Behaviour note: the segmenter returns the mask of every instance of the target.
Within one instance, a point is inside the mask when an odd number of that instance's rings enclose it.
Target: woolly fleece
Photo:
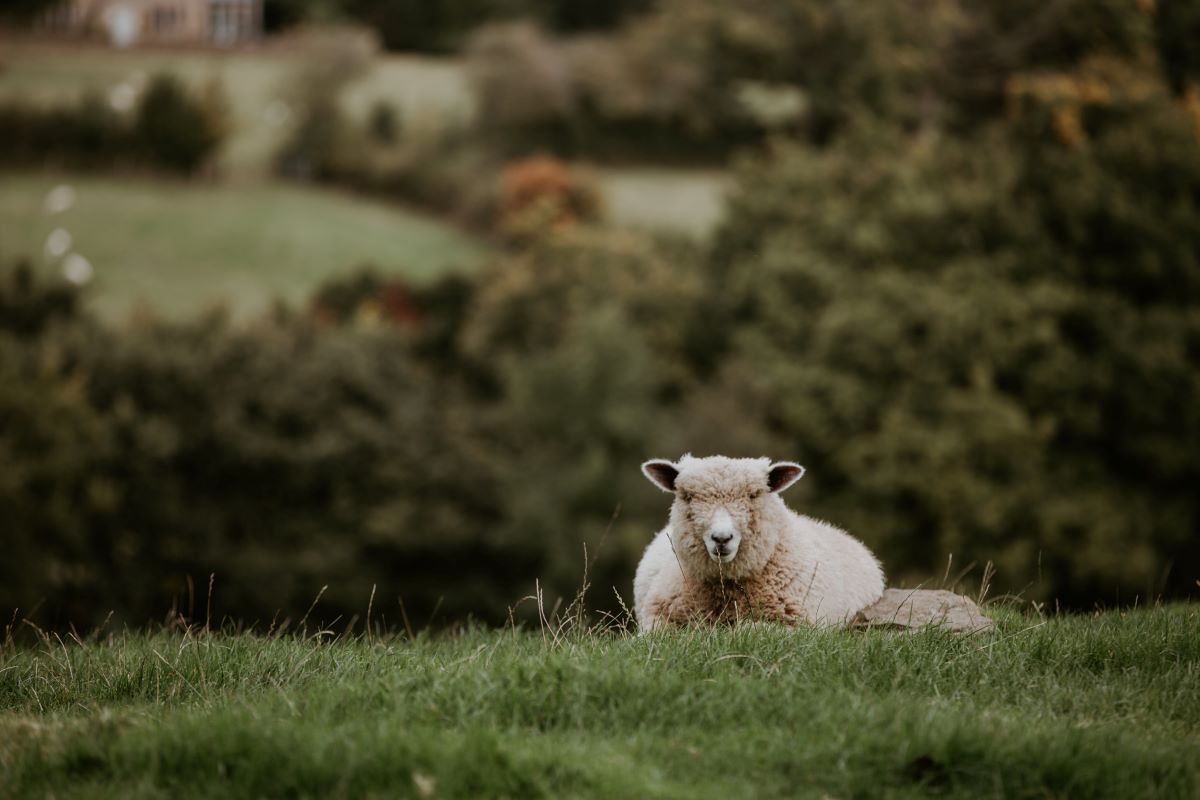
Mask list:
[[[642,467],[648,478],[662,489],[676,494],[667,526],[650,542],[637,570],[634,583],[635,611],[642,632],[668,624],[714,624],[746,619],[765,619],[794,624],[843,625],[882,596],[885,581],[879,562],[861,542],[832,525],[798,514],[787,507],[778,494],[803,474],[803,468],[787,463],[772,466],[769,459],[695,458],[685,454],[677,463],[651,461]],[[710,557],[703,538],[713,517],[723,509],[731,516],[742,540],[734,560],[723,564]]]

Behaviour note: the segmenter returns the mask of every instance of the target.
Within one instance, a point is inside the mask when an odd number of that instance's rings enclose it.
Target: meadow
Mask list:
[[[565,628],[489,630],[477,628],[439,635],[338,635],[328,631],[259,635],[231,632],[124,633],[81,641],[47,638],[38,646],[6,644],[0,654],[0,784],[6,797],[613,797],[713,798],[742,797],[1196,797],[1200,784],[1200,608],[1176,606],[1043,619],[993,607],[1000,624],[994,635],[957,638],[932,629],[915,635],[788,629],[769,626],[667,632],[646,636]]]
[[[282,184],[223,185],[129,177],[114,178],[67,174],[29,173],[0,176],[0,247],[5,255],[42,254],[49,234],[58,227],[70,232],[73,250],[88,259],[95,269],[89,299],[96,311],[108,319],[120,319],[144,304],[167,316],[187,316],[223,303],[240,319],[266,310],[275,299],[302,305],[322,281],[368,263],[418,282],[450,269],[472,269],[490,257],[488,244],[426,215],[332,190]],[[59,184],[71,185],[77,198],[72,208],[57,215],[46,214],[42,201]],[[55,269],[56,260],[46,259],[42,269]]]
[[[699,237],[707,235],[718,226],[724,214],[726,195],[732,183],[730,174],[718,169],[698,169],[612,166],[592,168],[604,197],[606,217],[617,227],[668,230]]]
[[[242,52],[138,50],[120,51],[107,48],[18,41],[0,41],[0,101],[29,101],[46,107],[74,103],[90,92],[106,98],[119,86],[141,86],[153,75],[164,73],[176,76],[197,93],[216,86],[226,111],[227,135],[216,158],[216,174],[243,182],[270,178],[275,156],[297,125],[300,87],[305,78],[306,60],[329,58],[319,43],[294,42],[263,50]],[[476,98],[462,62],[456,58],[387,54],[372,55],[339,93],[339,106],[349,120],[361,125],[381,103],[395,110],[404,130],[418,137],[436,136],[471,125],[476,115]],[[617,226],[666,229],[703,237],[720,222],[730,175],[720,168],[678,168],[592,164],[588,169],[598,178],[609,220]]]
[[[449,58],[382,54],[361,33],[309,28],[243,51],[136,50],[0,39],[0,104],[13,105],[0,204],[0,797],[1200,798],[1200,506],[1200,149],[1198,142],[1200,3],[937,2],[914,16],[911,2],[619,0],[646,11],[604,34],[495,28]],[[634,635],[622,594],[668,503],[636,465],[686,452],[797,459],[811,471],[788,506],[847,528],[877,552],[893,585],[958,585],[981,564],[995,632],[795,630],[759,625]],[[458,45],[497,0],[333,1],[438,53]],[[269,314],[250,325],[191,315],[225,301],[240,322],[279,303],[319,303],[318,314]],[[575,596],[581,559],[595,617],[541,613]],[[29,276],[22,258],[48,274],[93,275],[83,291]],[[429,31],[374,12],[419,5]],[[411,289],[350,272],[369,263],[413,282]],[[211,576],[205,611],[193,615],[194,576]],[[114,325],[144,307],[159,318]],[[534,583],[538,603],[510,607]]]

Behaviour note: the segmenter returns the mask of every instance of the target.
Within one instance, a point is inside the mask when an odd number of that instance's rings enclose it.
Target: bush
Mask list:
[[[576,0],[337,0],[348,17],[376,29],[388,49],[438,53],[456,52],[472,31],[482,24],[523,19],[533,21],[554,30],[567,32],[613,28],[632,15],[644,11],[652,5],[652,0],[613,0],[603,3],[581,3]]]
[[[701,288],[648,239],[612,241],[582,232],[555,238],[469,283],[456,277],[417,289],[368,272],[324,288],[315,300],[316,318],[279,315],[239,331],[217,315],[186,323],[146,322],[130,329],[99,329],[48,294],[21,277],[0,308],[44,308],[39,321],[16,321],[0,342],[6,352],[0,449],[14,464],[0,487],[0,508],[20,531],[13,547],[22,557],[0,563],[0,608],[40,606],[39,623],[88,625],[115,609],[118,620],[139,624],[174,608],[196,619],[209,574],[217,575],[214,612],[249,621],[301,615],[323,584],[331,585],[314,620],[362,612],[372,584],[378,587],[376,607],[397,622],[400,596],[413,624],[475,617],[498,623],[538,580],[550,604],[579,587],[585,542],[600,609],[618,608],[606,585],[621,585],[659,509],[635,468],[659,415],[658,400],[683,375],[669,364],[687,331],[687,300]],[[388,314],[389,297],[402,288],[405,314]]]
[[[316,40],[313,58],[295,79],[291,88],[292,107],[297,109],[299,120],[290,137],[276,156],[277,169],[287,177],[329,179],[345,171],[345,163],[353,161],[356,148],[353,132],[339,105],[339,94],[345,85],[364,70],[371,55],[360,40],[352,36],[334,34]]]
[[[628,36],[614,40],[594,39],[564,43],[552,40],[528,22],[482,28],[472,39],[467,50],[468,67],[480,100],[478,130],[494,146],[513,154],[540,149],[567,156],[629,157],[681,160],[723,152],[734,144],[753,141],[757,133],[751,120],[730,107],[733,102],[696,52],[677,49],[679,31],[665,25],[641,21]]]
[[[598,188],[590,177],[556,159],[540,156],[512,163],[506,167],[500,178],[499,229],[509,238],[518,241],[536,237],[550,231],[561,231],[582,222],[595,222],[601,217],[601,197]]]
[[[687,451],[799,458],[811,469],[788,502],[846,527],[878,549],[894,582],[938,582],[952,553],[955,567],[994,561],[996,589],[1074,607],[1194,595],[1200,557],[1195,531],[1200,425],[1200,156],[1193,90],[1178,91],[1143,6],[1115,3],[1054,5],[1023,38],[1018,19],[988,4],[937,4],[936,24],[887,23],[900,6],[785,1],[749,27],[717,25],[738,10],[696,0],[683,53],[719,54],[722,91],[755,74],[771,88],[799,88],[814,115],[830,87],[852,87],[846,106],[779,126],[769,149],[742,163],[726,222],[711,246],[571,224],[552,224],[479,273],[414,287],[381,272],[360,272],[322,289],[308,315],[282,313],[238,329],[217,317],[112,330],[94,325],[62,287],[39,288],[27,272],[0,282],[0,517],[12,521],[14,559],[0,560],[0,605],[31,607],[44,597],[50,621],[95,622],[109,608],[136,622],[157,614],[216,572],[218,612],[249,620],[302,614],[324,583],[323,619],[363,612],[373,585],[395,615],[401,595],[414,622],[478,617],[495,622],[539,580],[549,606],[579,586],[585,545],[598,608],[614,610],[643,546],[664,518],[664,500],[636,471],[640,460]],[[406,151],[395,178],[436,196],[439,186],[483,185],[513,215],[550,204],[550,221],[588,217],[586,183],[551,159],[519,165],[496,187],[478,177],[496,168],[480,150],[450,165],[435,147]],[[1027,54],[967,80],[946,71],[955,51],[912,47],[925,34],[967,43],[986,21]],[[866,46],[862,59],[834,77],[837,53],[815,49],[805,72],[778,46],[817,31]],[[668,117],[696,102],[682,69]],[[638,116],[647,108],[637,91],[602,112]],[[599,49],[587,57],[615,74],[635,62]],[[877,74],[895,56],[896,75]]]
[[[277,613],[302,613],[324,583],[331,584],[324,619],[363,605],[373,582],[381,592],[376,608],[399,620],[398,594],[417,624],[428,618],[446,590],[438,577],[474,576],[471,590],[448,595],[442,611],[451,619],[480,610],[496,621],[522,592],[535,551],[499,553],[491,540],[471,534],[489,528],[488,472],[473,463],[460,438],[445,437],[463,416],[453,381],[435,378],[406,354],[406,334],[380,329],[318,329],[302,318],[284,316],[238,332],[217,316],[182,324],[149,323],[120,332],[95,328],[84,319],[45,327],[33,341],[5,337],[0,448],[10,465],[0,486],[0,506],[14,530],[14,558],[0,566],[0,606],[27,610],[44,599],[39,618],[54,624],[98,622],[112,609],[119,620],[139,624],[175,608],[194,617],[209,574],[218,575],[214,611],[265,624]],[[474,478],[456,487],[460,475]]]
[[[484,125],[511,128],[542,125],[569,117],[577,112],[570,66],[562,50],[534,25],[525,22],[485,27],[473,37],[467,51],[468,67],[481,103],[480,115]]]
[[[207,97],[197,98],[187,93],[174,77],[157,75],[151,82],[131,117],[118,112],[95,96],[87,96],[75,107],[46,109],[16,104],[0,107],[0,161],[24,167],[35,165],[56,167],[63,166],[94,169],[127,166],[147,166],[184,174],[192,173],[208,162],[223,139],[221,100],[214,90]]]
[[[1184,94],[1198,75],[1187,45],[1199,19],[1191,0],[1162,4],[1082,0],[1000,3],[964,1],[924,3],[917,14],[908,0],[862,3],[820,0],[755,0],[734,4],[711,0],[663,0],[641,18],[612,33],[571,40],[554,40],[527,25],[497,26],[480,31],[467,51],[481,98],[483,130],[516,151],[542,148],[572,156],[713,159],[761,141],[768,132],[788,132],[820,146],[879,125],[901,132],[945,130],[967,133],[983,130],[1008,114],[1013,80],[1072,71],[1099,59],[1165,70],[1175,94]]]
[[[19,261],[0,277],[4,281],[0,286],[0,332],[11,334],[21,338],[37,336],[47,327],[63,319],[72,319],[76,317],[80,298],[72,286],[64,283],[45,285],[37,280],[33,266],[27,261]]]
[[[140,155],[151,163],[184,174],[195,172],[214,153],[222,138],[217,110],[211,106],[207,108],[190,96],[176,78],[165,74],[152,79],[139,105],[133,131],[141,150]]]
[[[12,104],[0,106],[0,161],[13,166],[62,166],[92,168],[112,166],[130,160],[134,147],[133,138],[125,120],[96,96],[87,96],[74,108],[48,109]]]
[[[788,397],[767,419],[779,437],[813,464],[810,501],[818,513],[848,523],[880,550],[892,576],[927,577],[952,552],[957,563],[995,561],[1006,588],[1071,604],[1190,592],[1200,560],[1190,531],[1197,509],[1187,487],[1200,477],[1186,454],[1200,445],[1197,321],[1191,310],[1200,283],[1200,153],[1193,121],[1152,78],[1137,70],[1110,72],[1103,81],[1085,65],[1050,82],[1066,93],[1029,94],[1011,124],[968,140],[850,141],[818,153],[802,147],[784,148],[746,169],[712,264],[725,283],[731,355],[758,388],[749,396]],[[1077,125],[1054,125],[1060,114],[1076,115]]]

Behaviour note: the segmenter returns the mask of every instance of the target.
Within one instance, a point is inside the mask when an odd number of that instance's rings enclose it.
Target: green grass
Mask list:
[[[73,249],[92,262],[96,274],[89,293],[96,309],[107,318],[121,318],[142,303],[170,316],[192,314],[223,301],[240,317],[264,310],[275,297],[301,304],[322,280],[368,262],[420,282],[450,268],[473,268],[489,257],[489,249],[476,239],[430,218],[334,191],[275,184],[219,185],[74,175],[0,174],[0,256],[42,255],[49,232],[60,226],[73,235]],[[47,191],[61,182],[74,186],[78,199],[73,209],[51,217],[42,208]],[[58,268],[48,261],[43,269]]]
[[[229,131],[217,160],[219,175],[240,180],[265,178],[271,173],[273,159],[297,122],[295,113],[281,120],[275,110],[293,107],[297,84],[309,59],[328,57],[321,51],[306,50],[301,46],[241,52],[136,49],[124,51],[101,47],[0,40],[0,101],[18,99],[52,106],[76,101],[88,91],[104,96],[121,83],[135,84],[157,73],[175,74],[198,91],[213,83],[221,87],[229,109]],[[397,110],[404,134],[418,139],[441,136],[447,129],[467,125],[475,116],[475,98],[463,65],[456,59],[380,55],[341,91],[341,106],[351,120],[363,124],[376,104],[385,101]],[[698,236],[707,235],[721,219],[730,176],[722,169],[662,169],[651,167],[597,167],[596,171],[611,219],[616,225],[670,230]]]
[[[327,796],[546,797],[964,797],[1197,797],[1200,786],[1200,608],[1180,607],[1041,620],[1009,614],[993,636],[957,638],[931,631],[912,636],[751,626],[713,631],[676,631],[644,637],[570,634],[556,642],[538,632],[486,631],[404,640],[264,638],[247,635],[128,635],[82,645],[53,641],[36,650],[7,647],[0,656],[0,793],[7,797]]]
[[[272,160],[297,121],[294,117],[283,123],[270,112],[280,104],[290,108],[306,59],[326,56],[308,53],[301,47],[242,52],[158,50],[116,50],[95,46],[73,46],[0,40],[0,99],[22,99],[50,106],[75,101],[89,90],[105,96],[113,87],[164,72],[174,74],[199,91],[212,82],[219,84],[228,103],[230,131],[217,161],[221,175],[240,179],[261,178],[270,174]],[[397,109],[405,133],[417,137],[437,136],[448,127],[463,126],[475,117],[475,99],[463,65],[456,59],[390,55],[374,57],[367,69],[342,89],[342,107],[353,121],[364,123],[376,103],[385,102]],[[721,219],[729,175],[720,169],[666,169],[635,167],[598,167],[597,172],[611,218],[617,225],[666,229],[696,235],[707,235]]]

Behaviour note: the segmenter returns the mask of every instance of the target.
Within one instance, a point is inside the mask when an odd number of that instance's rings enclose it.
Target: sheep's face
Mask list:
[[[761,491],[757,490],[738,496],[718,496],[681,489],[677,494],[682,524],[677,528],[685,533],[685,537],[700,543],[711,560],[721,564],[729,564],[736,558],[744,535],[751,535],[759,529],[757,501],[761,496]]]
[[[740,577],[761,567],[777,546],[778,526],[763,521],[782,508],[782,501],[775,495],[799,479],[804,470],[798,465],[787,462],[772,464],[766,459],[693,458],[685,455],[679,462],[651,461],[643,465],[643,471],[652,482],[676,496],[671,515],[672,543],[682,563],[706,577]]]

